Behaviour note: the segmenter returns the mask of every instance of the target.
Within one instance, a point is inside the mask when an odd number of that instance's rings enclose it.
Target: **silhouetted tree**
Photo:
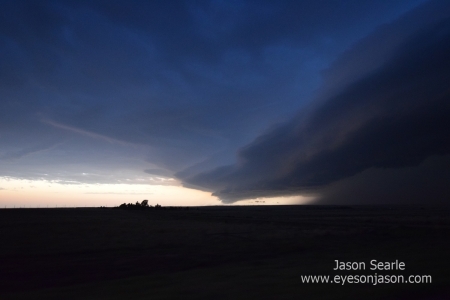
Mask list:
[[[157,204],[153,207],[148,204],[148,200],[143,200],[140,204],[138,201],[134,204],[130,203],[124,203],[117,207],[113,207],[116,208],[131,210],[149,210],[158,209],[156,210],[165,209],[173,210],[176,209],[184,209],[180,207],[164,207],[164,209],[161,205]]]

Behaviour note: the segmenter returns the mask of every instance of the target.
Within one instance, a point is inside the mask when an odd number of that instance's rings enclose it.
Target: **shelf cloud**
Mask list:
[[[339,87],[331,81],[318,99],[290,120],[269,130],[238,151],[236,163],[191,176],[183,179],[191,184],[213,188],[215,194],[227,203],[242,199],[296,194],[317,195],[319,203],[354,203],[443,202],[449,194],[450,115],[450,18],[436,7],[430,8],[430,20],[421,23],[419,28],[402,30],[405,24],[422,17],[422,12],[417,12],[383,28],[366,38],[362,44],[345,54],[347,62],[336,64],[336,70],[330,69],[328,74],[345,74],[346,69],[353,69],[355,74],[347,74],[350,80],[341,80],[343,84]],[[374,66],[372,56],[378,54],[370,47],[378,48],[391,46],[379,44],[380,36],[386,35],[382,41],[389,41],[389,35],[393,32],[399,34],[394,47],[386,51],[387,58],[379,61],[378,65]],[[377,191],[378,197],[373,197],[373,190]],[[351,55],[357,55],[358,59],[352,60]],[[420,191],[420,196],[410,197]],[[359,66],[351,65],[358,62]]]

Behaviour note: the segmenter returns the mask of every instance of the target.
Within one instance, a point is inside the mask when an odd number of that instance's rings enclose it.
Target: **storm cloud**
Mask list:
[[[448,195],[442,184],[447,178],[448,133],[449,29],[450,6],[447,1],[408,0],[352,1],[153,1],[14,1],[2,0],[0,15],[0,177],[72,183],[117,183],[182,185],[211,192],[227,203],[249,198],[288,195],[318,195],[323,203],[353,202],[371,190],[373,185],[396,186],[398,190],[384,189],[389,195],[399,195],[413,184],[425,194]]]
[[[358,55],[360,66],[356,73],[341,81],[341,86],[329,83],[317,100],[289,121],[266,132],[239,151],[236,164],[222,167],[190,177],[186,180],[195,185],[212,187],[217,195],[226,202],[250,198],[297,194],[317,195],[320,203],[409,203],[444,202],[450,196],[448,185],[450,181],[449,164],[450,140],[450,22],[448,6],[434,5],[422,9],[426,11],[417,11],[367,37],[356,50],[351,50],[346,55],[347,64],[340,62],[328,74],[338,74],[348,68],[353,68],[351,55]],[[429,19],[413,30],[401,30],[403,25],[422,18],[424,14]],[[399,33],[395,46],[379,44],[388,41],[392,32]],[[384,60],[379,58],[374,48],[390,48]],[[378,65],[373,66],[373,60],[378,61]],[[363,70],[367,63],[369,71]]]

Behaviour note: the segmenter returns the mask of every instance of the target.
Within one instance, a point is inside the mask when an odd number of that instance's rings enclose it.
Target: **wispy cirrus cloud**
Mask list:
[[[61,129],[85,136],[95,139],[101,140],[107,142],[111,144],[118,144],[124,146],[130,146],[135,147],[142,146],[136,144],[120,140],[103,135],[92,132],[71,126],[66,125],[47,119],[42,119],[41,122],[52,126]]]

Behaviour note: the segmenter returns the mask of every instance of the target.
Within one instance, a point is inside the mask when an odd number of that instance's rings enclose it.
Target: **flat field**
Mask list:
[[[93,208],[42,209],[0,209],[0,299],[437,299],[450,299],[450,209],[395,206],[224,206],[137,211]],[[358,277],[374,275],[402,275],[407,281],[410,275],[430,275],[432,283],[344,283],[304,283],[301,277],[305,275],[330,275],[330,282],[337,275]],[[370,270],[370,260],[382,262],[404,261],[405,270]],[[364,262],[366,270],[335,270],[335,260],[346,262]],[[413,277],[417,280],[431,280],[424,277]]]

